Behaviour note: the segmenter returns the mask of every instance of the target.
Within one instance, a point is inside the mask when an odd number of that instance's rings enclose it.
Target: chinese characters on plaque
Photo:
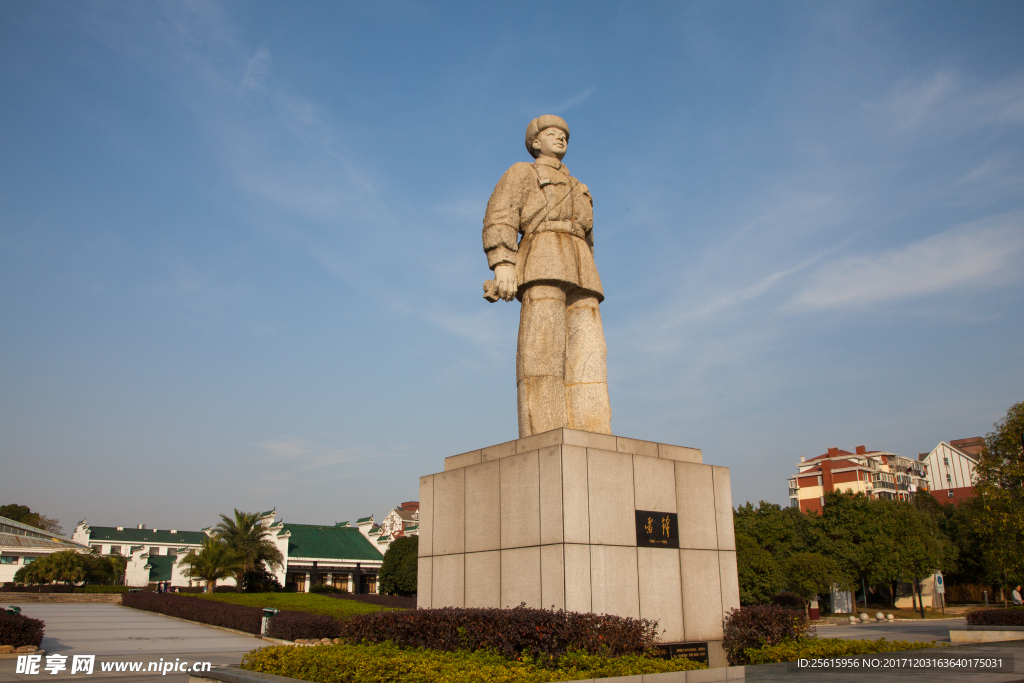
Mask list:
[[[676,513],[672,513],[648,511],[635,511],[636,519],[636,535],[638,547],[679,548],[679,540],[678,517]]]

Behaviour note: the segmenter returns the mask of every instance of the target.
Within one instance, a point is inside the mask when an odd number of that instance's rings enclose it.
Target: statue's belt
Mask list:
[[[572,221],[544,221],[523,236],[526,237],[544,232],[554,232],[570,234],[581,239],[586,240],[586,232]]]

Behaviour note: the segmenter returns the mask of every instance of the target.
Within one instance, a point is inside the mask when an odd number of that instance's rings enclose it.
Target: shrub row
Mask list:
[[[16,592],[17,593],[73,593],[73,586],[63,585],[17,585],[9,582],[4,584],[0,591],[6,593]]]
[[[181,595],[150,593],[127,593],[122,596],[122,605],[134,608],[163,614],[193,621],[224,627],[256,634],[260,633],[261,628],[262,612],[259,608],[242,606],[210,601]]]
[[[448,608],[405,611],[389,611],[357,616],[341,624],[341,638],[350,643],[381,643],[390,641],[401,647],[421,647],[444,651],[485,649],[512,658],[525,652],[534,657],[557,659],[573,648],[592,654],[601,653],[616,656],[640,653],[657,641],[657,622],[643,619],[528,608],[522,605],[513,609]]]
[[[261,608],[233,604],[183,595],[151,593],[125,593],[122,598],[123,605],[189,620],[257,634],[261,632],[263,612]],[[299,638],[334,638],[340,636],[341,622],[329,616],[298,611],[282,611],[271,620],[268,631],[270,637],[293,641]]]
[[[130,589],[128,586],[106,585],[85,585],[87,586],[75,587],[73,590],[74,593],[99,594],[111,594],[128,593]]]
[[[847,640],[836,638],[805,638],[797,640],[785,640],[776,644],[760,648],[752,648],[744,651],[743,658],[747,664],[760,664],[795,661],[801,658],[828,658],[857,655],[931,648],[937,647],[936,642],[887,641],[883,638],[879,640]]]
[[[316,683],[433,683],[440,680],[449,683],[540,683],[550,681],[565,681],[702,669],[707,666],[685,659],[662,660],[635,654],[616,658],[571,651],[554,663],[547,661],[545,665],[528,656],[518,660],[510,660],[494,652],[480,651],[457,651],[451,652],[423,649],[403,649],[392,643],[306,647],[270,647],[250,652],[243,658],[242,669],[290,677]]]
[[[29,645],[39,646],[43,640],[45,621],[29,618],[23,615],[12,615],[0,610],[0,645],[11,645],[18,647]]]
[[[785,641],[799,641],[814,635],[814,627],[810,626],[803,611],[775,605],[753,605],[731,610],[725,619],[723,644],[730,665],[738,665],[750,663],[746,658],[745,652],[779,644]]]
[[[999,609],[990,609],[976,610],[967,614],[966,619],[968,625],[1016,626],[1024,626],[1024,608],[1016,607],[1017,608]]]

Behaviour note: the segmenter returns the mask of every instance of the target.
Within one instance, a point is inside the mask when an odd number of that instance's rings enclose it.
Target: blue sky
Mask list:
[[[596,261],[602,277],[614,431],[620,435],[704,448],[705,462],[732,467],[734,500],[787,502],[786,482],[800,456],[863,444],[913,457],[945,440],[985,434],[1024,390],[1024,7],[1021,3],[457,3],[85,2],[8,1],[0,4],[0,497],[75,522],[202,528],[230,509],[277,509],[287,522],[330,523],[375,513],[418,496],[418,476],[441,470],[443,457],[516,437],[514,358],[519,304],[484,302],[480,284],[490,276],[479,240],[484,205],[504,169],[527,158],[522,135],[531,117],[561,114],[573,130],[565,162],[595,196]]]

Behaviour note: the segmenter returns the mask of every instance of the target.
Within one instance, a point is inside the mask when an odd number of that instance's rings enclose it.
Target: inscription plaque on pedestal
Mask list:
[[[679,549],[679,539],[678,515],[673,513],[636,510],[635,514],[636,534],[636,547],[650,547]]]

